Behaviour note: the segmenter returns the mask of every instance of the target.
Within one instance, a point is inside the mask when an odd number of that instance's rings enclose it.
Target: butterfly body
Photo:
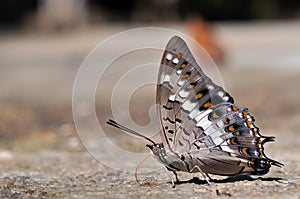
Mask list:
[[[223,153],[219,151],[213,154],[212,151],[201,151],[203,152],[200,156],[198,151],[193,151],[179,155],[175,155],[172,153],[167,153],[165,149],[161,148],[158,153],[153,153],[154,157],[160,162],[169,170],[175,172],[179,171],[184,172],[194,173],[199,172],[207,174],[225,175],[229,176],[234,175],[241,174],[241,172],[245,167],[246,162],[242,162],[237,158],[223,158],[226,157]],[[213,160],[216,162],[212,165],[205,164],[205,161],[211,161]],[[224,168],[224,164],[231,165],[226,167],[229,169]]]

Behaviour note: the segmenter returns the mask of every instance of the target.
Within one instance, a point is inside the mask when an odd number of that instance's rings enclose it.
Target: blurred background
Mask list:
[[[54,150],[80,151],[84,150],[77,136],[73,123],[71,101],[72,91],[75,75],[85,57],[97,44],[114,34],[135,27],[154,26],[170,28],[180,31],[192,37],[204,47],[217,64],[220,69],[226,88],[237,100],[240,105],[249,107],[256,117],[258,124],[263,127],[268,135],[276,135],[280,139],[286,135],[294,135],[300,127],[300,94],[299,90],[300,80],[300,0],[280,0],[268,1],[254,0],[244,1],[234,0],[230,1],[220,0],[125,0],[121,1],[107,0],[98,1],[94,0],[0,0],[0,144],[0,159],[13,159],[15,151],[25,151],[34,152],[47,149]],[[286,138],[284,142],[299,145],[299,142],[291,137],[291,139]],[[146,104],[142,102],[136,104],[138,110],[143,110]],[[147,112],[139,111],[134,117],[143,117]],[[102,108],[108,107],[100,104]],[[110,48],[118,48],[117,45]]]

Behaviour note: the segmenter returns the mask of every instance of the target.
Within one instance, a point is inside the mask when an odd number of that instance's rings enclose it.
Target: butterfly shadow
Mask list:
[[[227,177],[229,178],[221,179],[212,179],[211,182],[216,183],[220,183],[220,184],[233,182],[246,181],[244,180],[250,181],[254,181],[258,180],[265,181],[274,181],[281,182],[279,181],[283,179],[282,178],[278,178],[266,177],[267,178],[259,177],[255,178],[247,175],[240,175],[242,176]],[[205,180],[200,179],[197,177],[193,177],[192,179],[188,180],[175,182],[176,185],[185,184],[196,184],[200,185],[207,184],[207,181]]]

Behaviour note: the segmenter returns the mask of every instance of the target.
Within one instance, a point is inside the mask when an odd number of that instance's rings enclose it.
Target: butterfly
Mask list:
[[[210,174],[226,176],[247,175],[263,175],[267,173],[272,165],[280,167],[284,165],[267,157],[264,152],[264,143],[274,141],[275,137],[269,137],[261,135],[259,128],[254,125],[254,117],[249,113],[248,109],[235,104],[233,97],[220,86],[216,85],[210,78],[205,75],[201,68],[197,63],[184,40],[177,36],[173,36],[169,41],[163,54],[158,75],[156,97],[156,102],[158,106],[158,116],[160,123],[160,132],[162,143],[157,143],[145,136],[126,127],[121,125],[113,120],[108,120],[107,123],[118,128],[141,137],[152,143],[146,145],[157,160],[162,163],[165,169],[174,173],[178,182],[177,172],[187,172],[191,173],[200,172],[209,184],[211,179]],[[175,186],[173,178],[172,179],[172,186]]]

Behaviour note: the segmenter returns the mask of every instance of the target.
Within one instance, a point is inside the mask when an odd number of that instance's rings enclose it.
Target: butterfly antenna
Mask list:
[[[157,144],[154,141],[147,137],[137,132],[122,125],[111,119],[107,120],[109,121],[106,121],[106,123],[119,129],[123,130],[127,132],[143,138],[149,141],[155,145]]]

